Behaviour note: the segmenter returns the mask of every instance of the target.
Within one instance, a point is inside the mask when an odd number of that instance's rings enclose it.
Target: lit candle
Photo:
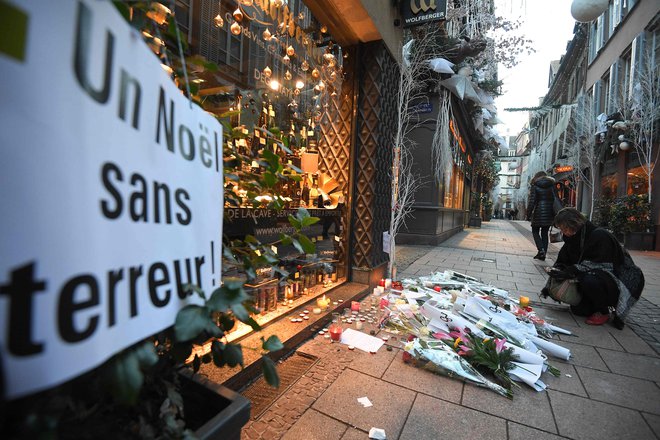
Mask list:
[[[378,286],[386,287],[385,286],[385,279],[381,279],[379,282]]]
[[[351,304],[351,311],[360,311],[360,303],[357,301],[352,301]]]
[[[330,336],[333,341],[339,341],[341,338],[342,330],[341,326],[337,325],[333,325],[335,326],[331,326],[329,330]]]
[[[315,314],[321,314],[322,310],[320,307],[315,307],[314,309],[313,307],[312,313]]]
[[[525,308],[529,306],[529,298],[525,296],[520,296],[519,299],[519,303],[520,307]]]

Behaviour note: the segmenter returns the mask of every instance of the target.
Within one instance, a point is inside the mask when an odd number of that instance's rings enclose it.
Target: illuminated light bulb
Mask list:
[[[290,80],[292,79],[292,75],[290,71],[287,70],[285,73],[284,77],[286,80]]]
[[[270,78],[271,74],[272,74],[272,70],[267,66],[263,69],[263,74],[266,78]]]
[[[314,68],[311,73],[312,77],[314,78],[318,78],[320,75],[319,71],[317,70],[319,69]]]
[[[223,26],[224,25],[224,21],[221,15],[219,14],[214,17],[214,23],[217,28],[219,28]]]
[[[267,28],[263,31],[262,35],[263,39],[267,41],[271,39],[272,35],[268,28]]]
[[[336,60],[334,54],[330,53],[325,53],[323,56],[324,61],[330,66],[332,67],[336,64]]]
[[[304,82],[302,80],[298,80],[295,85],[296,88],[298,89],[302,89],[304,86]]]
[[[238,7],[232,14],[234,18],[237,22],[241,22],[243,18],[243,14],[241,10]]]
[[[236,22],[235,22],[231,25],[230,30],[233,35],[240,35],[241,33],[241,26]]]
[[[328,26],[322,25],[320,29],[321,33],[325,33],[324,34],[328,32],[327,27]]]
[[[309,62],[308,64],[307,60],[304,60],[301,64],[301,70],[306,71],[308,71],[310,66],[309,67]]]
[[[282,62],[285,64],[289,64],[290,60],[289,56],[288,55],[284,55],[283,59],[282,57]]]
[[[277,91],[278,91],[280,87],[280,83],[277,80],[273,79],[272,79],[269,84],[269,86],[272,90]]]
[[[290,56],[290,57],[295,55],[295,48],[294,50],[293,46],[289,45],[286,50],[287,55]]]

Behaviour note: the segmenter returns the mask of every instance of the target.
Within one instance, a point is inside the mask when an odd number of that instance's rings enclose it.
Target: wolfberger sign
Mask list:
[[[0,250],[0,355],[7,397],[12,399],[54,386],[96,367],[117,352],[173,324],[177,311],[188,302],[199,301],[182,290],[182,284],[194,283],[209,291],[220,284],[222,219],[222,128],[216,119],[188,101],[175,86],[136,31],[125,22],[111,2],[94,0],[12,0],[5,2],[19,26],[0,30],[0,42],[12,31],[13,51],[0,44],[0,143],[4,157],[0,163],[0,193],[2,246]]]
[[[403,27],[410,27],[419,25],[430,22],[438,21],[446,19],[447,5],[447,0],[401,0],[401,12],[403,20]]]

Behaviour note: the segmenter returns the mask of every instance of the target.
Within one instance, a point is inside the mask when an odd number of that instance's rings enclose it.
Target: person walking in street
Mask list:
[[[558,211],[553,224],[562,231],[564,242],[554,266],[554,270],[549,271],[550,276],[559,279],[575,278],[577,282],[577,289],[581,296],[580,302],[570,307],[574,314],[580,316],[588,316],[586,323],[590,325],[602,325],[612,319],[613,325],[621,330],[624,326],[624,320],[630,309],[640,297],[645,283],[644,276],[640,268],[636,266],[628,252],[621,246],[612,233],[603,228],[596,227],[577,209],[568,207]],[[543,296],[549,296],[548,284],[542,291]],[[609,315],[611,310],[615,311],[613,315]]]
[[[531,182],[531,187],[529,195],[527,211],[527,220],[531,222],[532,232],[535,244],[537,248],[538,252],[533,259],[545,260],[548,246],[548,235],[550,227],[552,226],[555,215],[553,205],[556,196],[554,186],[555,180],[547,175],[545,171],[539,171],[535,175]]]

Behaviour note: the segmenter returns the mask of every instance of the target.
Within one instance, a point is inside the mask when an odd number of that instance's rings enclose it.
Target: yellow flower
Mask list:
[[[454,344],[454,348],[458,348],[458,346],[462,341],[463,340],[459,337],[455,340]]]

